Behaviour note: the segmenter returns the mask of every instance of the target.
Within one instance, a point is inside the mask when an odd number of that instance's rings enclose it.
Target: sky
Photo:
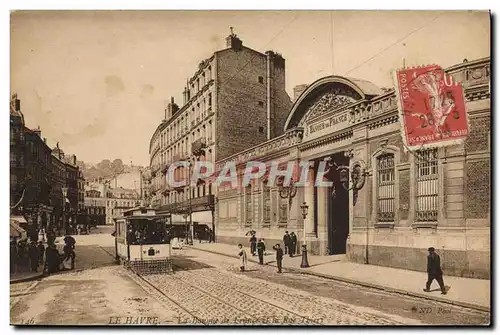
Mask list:
[[[164,107],[172,95],[180,104],[186,79],[196,72],[199,62],[225,47],[225,39],[231,26],[246,46],[262,52],[272,50],[281,53],[286,60],[286,90],[293,97],[293,87],[300,84],[309,84],[322,77],[333,74],[369,80],[380,87],[393,87],[391,72],[405,62],[406,66],[436,64],[446,67],[462,62],[464,58],[470,60],[490,56],[490,18],[488,12],[344,11],[175,11],[25,12],[20,11],[11,13],[11,89],[11,93],[18,93],[27,126],[33,128],[40,127],[50,147],[58,143],[63,150],[88,163],[96,163],[104,159],[121,159],[126,164],[149,165],[149,140],[164,116]]]

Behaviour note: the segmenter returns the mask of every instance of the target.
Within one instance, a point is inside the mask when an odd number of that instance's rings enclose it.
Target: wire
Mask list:
[[[401,42],[407,38],[411,35],[415,33],[437,20],[440,16],[444,15],[444,13],[440,13],[442,14],[439,14],[431,20],[426,23],[418,28],[412,31],[396,41],[369,58],[358,65],[354,67],[347,71],[344,75],[346,76],[351,72],[357,69],[375,58],[395,45]]]
[[[334,73],[334,26],[333,17],[333,13],[331,10],[330,15],[331,34],[331,70],[332,76]]]

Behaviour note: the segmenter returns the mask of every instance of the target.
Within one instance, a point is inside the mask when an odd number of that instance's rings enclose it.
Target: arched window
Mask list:
[[[395,173],[394,154],[390,153],[384,154],[377,157],[377,222],[393,222],[395,217]]]

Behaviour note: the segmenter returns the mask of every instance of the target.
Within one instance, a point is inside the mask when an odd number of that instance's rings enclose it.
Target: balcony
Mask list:
[[[161,189],[160,190],[160,191],[162,195],[166,195],[170,193],[174,189],[171,185],[167,183],[166,185],[163,185]]]
[[[204,150],[207,146],[207,142],[206,138],[202,137],[192,143],[192,151],[193,155],[198,156],[199,156],[205,153],[205,150]]]

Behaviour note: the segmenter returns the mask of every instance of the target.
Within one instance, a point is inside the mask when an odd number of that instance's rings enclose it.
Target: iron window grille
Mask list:
[[[425,150],[417,151],[417,163],[416,212],[416,221],[421,222],[433,222],[438,220],[438,196],[439,192],[438,179],[438,160],[437,149]]]
[[[394,154],[385,154],[377,157],[377,218],[379,222],[393,222],[395,217],[395,175]]]

